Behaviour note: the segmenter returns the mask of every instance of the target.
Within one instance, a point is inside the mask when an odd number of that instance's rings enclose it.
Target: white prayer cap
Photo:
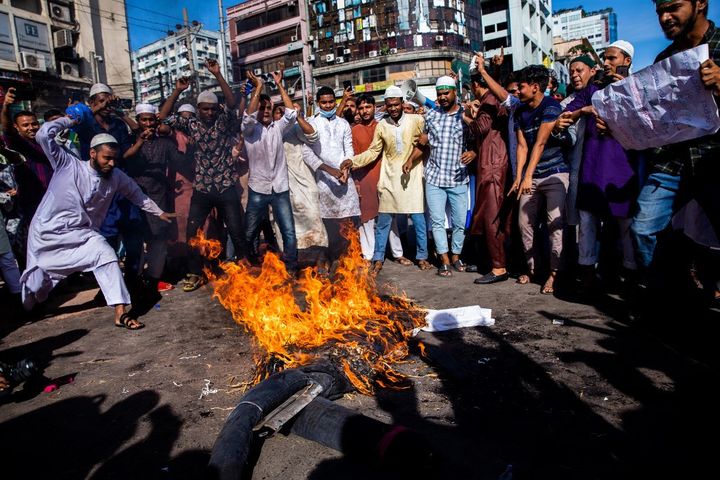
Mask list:
[[[118,141],[111,135],[106,133],[102,133],[94,136],[90,143],[90,148],[94,148],[99,145],[113,143],[118,145]]]
[[[187,112],[193,113],[194,114],[196,113],[196,109],[190,104],[183,104],[177,109],[178,113]]]
[[[421,106],[417,103],[413,101],[408,101],[407,103],[413,107],[415,109],[421,108],[419,107]]]
[[[135,111],[136,115],[145,114],[149,114],[156,115],[157,113],[157,107],[151,104],[145,103],[140,103],[136,105]]]
[[[219,103],[218,98],[215,93],[214,93],[210,91],[204,91],[199,94],[197,98],[197,104],[204,103],[217,104]]]
[[[90,98],[91,97],[100,93],[104,93],[111,94],[113,93],[112,89],[106,85],[102,83],[97,83],[93,85],[92,84],[89,94]]]
[[[384,98],[386,99],[391,98],[404,98],[404,95],[402,91],[399,87],[395,86],[391,86],[386,89],[386,90],[384,94]]]
[[[624,52],[630,57],[634,57],[634,48],[632,44],[626,41],[622,40],[618,40],[609,45],[608,48],[612,47],[617,48]]]
[[[456,80],[449,76],[442,76],[437,79],[435,89],[457,89],[457,84]]]

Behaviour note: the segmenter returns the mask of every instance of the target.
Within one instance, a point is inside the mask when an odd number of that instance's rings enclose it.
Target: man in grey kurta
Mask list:
[[[116,139],[108,134],[99,134],[92,138],[89,161],[82,161],[56,143],[55,138],[58,133],[77,122],[73,118],[64,117],[44,124],[37,134],[37,140],[54,168],[54,175],[30,225],[28,244],[27,268],[21,278],[23,306],[28,309],[45,300],[58,282],[72,273],[92,271],[109,305],[115,307],[115,325],[132,329],[142,328],[142,324],[127,317],[126,308],[130,301],[115,252],[99,232],[114,195],[119,193],[145,211],[169,222],[173,214],[165,213],[143,193],[139,186],[123,172],[114,168],[114,162],[119,152]]]

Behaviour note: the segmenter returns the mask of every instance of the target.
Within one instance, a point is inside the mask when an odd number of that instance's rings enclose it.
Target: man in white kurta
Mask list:
[[[399,87],[388,87],[385,93],[385,104],[387,115],[377,126],[371,145],[366,151],[353,157],[351,161],[354,168],[362,167],[373,162],[381,152],[383,156],[378,184],[379,206],[378,219],[375,228],[375,249],[372,260],[375,273],[382,268],[390,229],[395,214],[410,214],[415,231],[417,248],[416,257],[420,269],[429,269],[427,245],[427,231],[424,212],[423,175],[421,163],[405,172],[403,167],[410,158],[419,137],[423,134],[424,122],[422,116],[403,113],[403,94]]]
[[[115,193],[119,193],[148,213],[156,215],[167,222],[172,215],[165,213],[143,193],[139,186],[123,172],[114,168],[114,160],[118,156],[117,141],[107,133],[94,136],[91,143],[90,160],[82,161],[56,143],[54,138],[61,131],[74,125],[74,120],[68,116],[44,124],[37,134],[37,140],[48,158],[54,170],[53,177],[32,221],[29,229],[27,267],[21,278],[23,305],[28,309],[47,299],[49,293],[58,282],[72,273],[92,271],[109,305],[115,307],[115,321],[117,325],[132,329],[141,328],[142,324],[128,317],[124,307],[131,303],[114,251],[99,232]]]
[[[347,241],[341,234],[341,225],[349,221],[357,227],[360,215],[359,198],[354,183],[347,171],[341,171],[340,167],[344,160],[353,156],[351,129],[347,121],[336,116],[335,96],[333,90],[327,87],[320,87],[316,96],[319,112],[308,120],[318,134],[318,142],[311,145],[303,145],[303,160],[315,173],[320,203],[320,211],[328,236],[328,253],[330,262],[337,260],[347,248]]]

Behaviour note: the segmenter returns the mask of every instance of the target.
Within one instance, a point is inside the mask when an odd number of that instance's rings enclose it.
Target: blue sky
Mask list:
[[[589,11],[612,7],[618,15],[618,38],[629,41],[634,45],[636,54],[634,63],[637,69],[651,64],[657,54],[668,44],[658,24],[654,9],[654,3],[650,0],[553,0],[553,10],[582,6]],[[131,48],[134,50],[165,35],[168,29],[174,29],[175,23],[182,23],[182,5],[187,7],[190,20],[198,20],[210,29],[218,29],[217,3],[213,1],[189,0],[182,2],[171,0],[154,0],[150,2],[139,0],[126,1],[130,27]],[[714,0],[710,2],[709,19],[720,20],[720,0]],[[239,0],[223,1],[225,8],[240,3]]]

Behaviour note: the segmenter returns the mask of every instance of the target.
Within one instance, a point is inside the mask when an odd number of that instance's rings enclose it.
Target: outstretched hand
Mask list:
[[[172,223],[172,219],[178,216],[177,215],[176,213],[163,212],[159,217],[162,220],[167,223]]]
[[[10,87],[5,94],[4,101],[4,105],[11,105],[15,102],[16,98],[16,88],[14,87]]]
[[[214,75],[219,75],[221,72],[220,66],[216,59],[208,59],[205,61],[205,65],[209,72]]]
[[[190,80],[189,77],[183,77],[185,76],[178,78],[176,81],[175,88],[176,90],[181,92],[189,88],[190,84]]]

